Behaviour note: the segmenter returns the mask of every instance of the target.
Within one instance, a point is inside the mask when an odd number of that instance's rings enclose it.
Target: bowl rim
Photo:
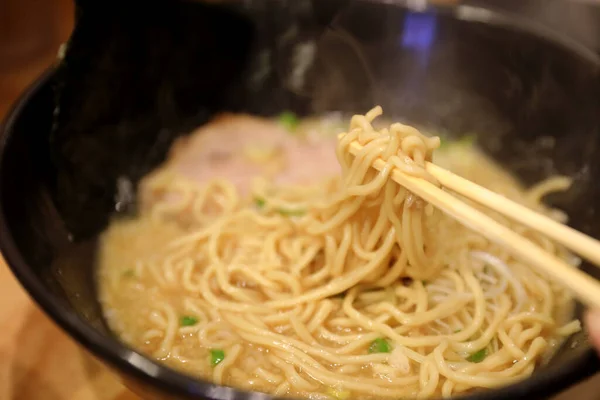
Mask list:
[[[188,376],[159,363],[128,347],[117,340],[99,332],[88,323],[70,311],[43,285],[25,260],[12,237],[5,215],[5,207],[0,184],[0,251],[10,269],[21,285],[38,306],[64,331],[90,352],[115,369],[134,379],[151,385],[171,395],[215,399],[271,400],[278,398],[265,393],[245,391],[215,384]],[[578,355],[557,366],[551,366],[521,381],[498,388],[461,396],[466,399],[477,400],[492,400],[526,396],[538,397],[556,393],[589,376],[600,369],[600,362],[593,348],[587,348]],[[515,30],[552,42],[600,68],[600,55],[573,40],[531,21],[504,11],[468,5],[448,6],[429,6],[426,10],[446,14],[450,11],[455,18],[469,22],[478,22]],[[39,76],[20,96],[6,115],[4,123],[0,124],[0,177],[10,172],[3,168],[6,150],[14,134],[14,128],[29,103],[44,87],[50,83],[56,72],[56,67],[52,66]],[[413,9],[411,0],[402,0],[392,5],[420,12],[424,9]],[[360,1],[391,4],[390,0],[358,0]]]

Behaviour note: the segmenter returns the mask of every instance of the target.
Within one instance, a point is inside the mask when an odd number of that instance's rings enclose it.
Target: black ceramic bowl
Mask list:
[[[145,398],[210,399],[271,398],[263,394],[243,392],[196,380],[149,360],[120,343],[106,328],[95,294],[94,275],[95,238],[113,213],[131,211],[135,198],[117,197],[117,182],[135,182],[162,160],[171,141],[221,110],[246,111],[268,116],[288,108],[305,115],[335,110],[362,113],[377,103],[389,114],[413,124],[453,135],[476,134],[483,148],[528,183],[558,172],[575,178],[572,191],[549,200],[569,213],[573,227],[600,238],[600,77],[600,60],[593,52],[533,24],[503,13],[469,6],[415,10],[379,1],[239,2],[236,14],[190,2],[150,3],[143,12],[122,6],[105,10],[95,2],[84,3],[66,58],[42,77],[19,100],[3,126],[0,147],[0,245],[4,257],[23,286],[47,314],[72,337],[119,374]],[[472,399],[541,398],[556,393],[594,373],[599,365],[583,333],[570,338],[550,364],[536,371],[531,378],[508,387],[472,394]],[[582,267],[597,276],[598,269]]]

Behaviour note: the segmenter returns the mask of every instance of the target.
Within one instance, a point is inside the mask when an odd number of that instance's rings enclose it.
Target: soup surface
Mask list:
[[[99,262],[99,288],[104,313],[110,327],[126,344],[180,371],[220,384],[279,395],[318,399],[434,397],[505,385],[528,376],[551,355],[564,338],[580,329],[579,321],[570,321],[573,303],[567,292],[499,247],[437,211],[381,174],[367,168],[369,153],[357,161],[345,154],[336,134],[348,130],[348,120],[336,115],[298,120],[290,113],[276,121],[241,115],[224,115],[174,144],[168,161],[140,183],[138,216],[114,221],[103,234]],[[384,136],[397,137],[400,161],[409,174],[424,174],[420,167],[435,149],[432,161],[481,185],[562,221],[567,216],[543,206],[540,199],[548,192],[568,188],[568,180],[556,176],[528,190],[478,150],[470,138],[441,143],[399,123],[382,129],[368,115],[353,118],[349,131],[375,141]],[[576,260],[545,237],[487,211],[489,215],[576,266]],[[395,145],[391,138],[385,146]]]

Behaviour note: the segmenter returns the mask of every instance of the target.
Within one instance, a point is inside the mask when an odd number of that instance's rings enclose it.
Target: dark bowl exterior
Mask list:
[[[302,114],[332,111],[362,112],[378,103],[394,116],[424,128],[456,134],[475,133],[483,148],[528,183],[556,172],[574,176],[574,190],[549,200],[569,213],[573,227],[600,238],[600,185],[600,96],[600,59],[593,53],[573,42],[500,13],[476,8],[444,8],[416,11],[372,1],[349,1],[334,17],[327,12],[308,25],[298,24],[296,36],[285,35],[291,19],[298,19],[280,8],[269,30],[258,30],[249,51],[247,71],[231,71],[239,80],[230,96],[193,99],[177,90],[181,78],[158,82],[132,76],[106,91],[106,81],[116,81],[127,67],[127,60],[98,66],[79,53],[80,61],[49,70],[22,96],[0,129],[0,248],[10,268],[34,300],[69,335],[123,377],[126,384],[145,399],[271,399],[267,394],[245,392],[196,380],[154,362],[120,343],[108,331],[95,295],[94,266],[95,238],[114,212],[114,181],[119,175],[140,176],[161,161],[161,156],[143,160],[131,156],[131,143],[143,145],[152,127],[131,123],[151,113],[162,118],[161,127],[173,133],[160,147],[164,155],[169,141],[220,110],[242,110],[269,116],[289,107]],[[599,362],[583,334],[572,337],[551,364],[524,381],[504,388],[472,394],[469,399],[546,398],[598,371]],[[122,120],[102,125],[97,122],[123,108],[124,97],[144,83],[147,95],[171,86],[174,102],[150,104],[146,109],[122,111]],[[293,57],[299,45],[313,43],[315,57],[298,84]],[[256,84],[257,59],[271,46],[277,47],[265,76]],[[265,14],[255,9],[241,13],[263,28]],[[149,57],[159,44],[147,42],[147,55],[137,42],[137,57]],[[119,130],[127,137],[124,142],[107,140],[109,130]],[[105,172],[104,187],[92,179]],[[144,99],[131,96],[127,101],[144,103]],[[102,168],[107,164],[120,166],[113,171]],[[585,270],[598,276],[597,270],[584,265]],[[96,154],[89,157],[83,152],[89,147]],[[204,87],[217,92],[218,87]]]

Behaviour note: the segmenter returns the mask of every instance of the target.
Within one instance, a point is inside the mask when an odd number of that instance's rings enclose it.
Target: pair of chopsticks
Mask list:
[[[408,175],[395,168],[391,174],[393,180],[464,225],[476,231],[489,240],[503,247],[516,258],[535,267],[572,291],[577,298],[589,306],[600,308],[600,285],[598,281],[545,250],[447,192],[426,180]],[[493,210],[541,233],[593,263],[600,266],[600,242],[584,234],[478,185],[430,162],[426,162],[426,169],[442,186]],[[356,140],[349,147],[350,154],[357,155],[363,147]],[[381,172],[387,163],[380,158],[374,161],[372,166]]]

